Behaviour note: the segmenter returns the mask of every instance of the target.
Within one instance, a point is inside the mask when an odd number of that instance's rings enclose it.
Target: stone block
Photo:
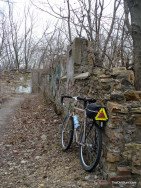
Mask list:
[[[117,176],[116,170],[115,172],[109,172],[107,178],[108,179],[112,178],[113,177]]]
[[[135,174],[140,175],[141,177],[141,167],[137,167],[136,166],[132,167],[132,173]]]
[[[117,174],[122,176],[131,175],[131,169],[130,171],[129,167],[124,166],[122,167],[118,166],[120,167],[117,167]]]
[[[108,125],[107,126],[112,129],[115,128],[122,127],[123,123],[124,125],[125,119],[124,118],[116,116],[117,115],[111,115],[109,121],[108,120]]]
[[[82,80],[87,79],[90,75],[90,73],[88,72],[84,72],[86,73],[82,73],[74,77],[74,79],[78,79]]]
[[[141,186],[141,181],[140,179],[137,185],[137,188],[140,188]]]
[[[40,85],[38,84],[40,84],[39,79],[40,81],[40,75],[38,70],[33,70],[32,73],[32,93],[39,93],[40,88],[39,90]]]
[[[115,182],[117,182],[120,181],[118,182],[123,181],[127,181],[131,179],[131,178],[130,174],[129,176],[116,176],[109,178],[109,181],[113,184]]]
[[[118,91],[116,91],[116,90],[112,92],[110,98],[112,101],[117,101],[118,102],[125,101],[125,98],[122,92]]]
[[[132,164],[135,166],[140,166],[141,168],[141,154],[140,156],[141,152],[140,150],[140,152],[135,155],[136,154],[133,155],[132,160]]]
[[[129,143],[134,141],[135,139],[135,134],[133,134],[133,135],[129,133],[130,134],[126,134],[125,133],[124,138],[125,143]]]
[[[117,153],[121,153],[121,149],[123,149],[119,146],[123,143],[116,143],[116,144],[111,142],[110,141],[108,145],[105,145],[105,146],[108,152],[109,151],[112,152],[110,151]]]
[[[101,89],[105,91],[110,92],[111,88],[111,84],[102,84],[101,87]]]
[[[67,76],[66,75],[62,77],[61,76],[61,80],[67,80]]]
[[[134,118],[134,123],[137,125],[141,126],[141,115],[135,115]]]
[[[111,142],[116,144],[120,144],[124,141],[123,130],[118,128],[119,129],[109,129],[107,126],[106,130],[106,134]]]
[[[118,125],[116,123],[112,123],[111,121],[107,123],[109,124],[107,125],[110,129],[114,129],[117,128]]]
[[[123,105],[116,102],[108,102],[107,105],[108,110],[110,114],[115,113],[127,114],[128,112],[128,107],[127,109],[126,105]]]
[[[121,90],[122,87],[121,82],[120,80],[115,80],[115,83],[113,85],[113,90]]]
[[[135,135],[134,140],[134,142],[139,143],[141,144],[141,126],[138,126],[137,124],[136,129],[136,130],[134,134]]]
[[[105,180],[98,180],[98,184],[97,187],[100,188],[112,188],[112,186],[109,181]]]
[[[134,90],[135,89],[132,83],[126,79],[124,79],[126,78],[122,79],[121,84],[121,90],[123,91],[130,90]]]
[[[120,161],[120,153],[108,152],[107,153],[107,158],[106,159],[107,161],[112,163]]]
[[[81,64],[83,60],[84,65],[85,64],[89,63],[87,61],[87,47],[88,43],[87,45],[88,41],[85,39],[79,38],[75,38],[72,45],[71,44],[72,49],[72,53],[71,55],[73,59],[74,63],[74,67],[76,65],[81,65]],[[83,55],[86,54],[85,56]]]
[[[125,160],[129,162],[130,161],[131,163],[132,159],[132,151],[124,151],[122,154],[122,156]]]
[[[129,91],[125,91],[124,94],[126,101],[141,101],[141,91],[127,90]]]
[[[141,107],[137,107],[135,108],[131,108],[130,112],[133,113],[137,114],[141,114]]]
[[[116,172],[117,167],[117,163],[110,162],[106,162],[104,165],[104,166],[106,170],[106,171],[111,172]]]
[[[112,78],[102,78],[98,80],[102,83],[107,83],[105,84],[113,82],[115,80]]]
[[[141,166],[141,156],[140,158],[141,154],[141,144],[137,143],[127,143],[129,144],[125,144],[125,150],[122,154],[124,159],[125,159],[131,162],[132,166]]]
[[[111,70],[113,70],[113,73],[115,73],[127,70],[126,67],[115,67]]]
[[[112,75],[117,76],[119,78],[125,78],[126,79],[133,84],[134,84],[134,80],[135,80],[134,76],[134,72],[132,70],[128,70],[124,67],[116,67],[118,68],[113,68],[113,72]]]
[[[105,79],[110,78],[111,78],[111,75],[109,74],[101,74],[100,73],[99,78],[103,79],[107,78]]]
[[[139,143],[128,143],[130,144],[125,144],[126,149],[128,150],[132,149],[131,150],[139,151],[137,152],[141,151],[141,144]]]
[[[104,74],[105,73],[105,69],[97,67],[96,66],[93,70],[93,74],[96,78],[97,77],[100,75]]]

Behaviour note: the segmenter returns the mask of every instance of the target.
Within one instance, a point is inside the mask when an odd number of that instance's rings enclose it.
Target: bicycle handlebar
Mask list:
[[[61,96],[61,103],[63,104],[64,97],[65,98],[69,98],[77,100],[80,100],[84,102],[85,103],[87,102],[91,103],[95,103],[96,101],[96,99],[90,98],[85,98],[87,97],[83,98],[78,96],[79,97],[75,97],[64,95],[65,96]]]
[[[77,97],[77,100],[81,100],[85,102],[94,103],[96,102],[96,99],[91,98],[87,98]]]

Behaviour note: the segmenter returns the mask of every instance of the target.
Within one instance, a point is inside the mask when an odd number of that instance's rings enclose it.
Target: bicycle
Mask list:
[[[68,111],[61,128],[61,143],[63,151],[67,151],[70,147],[73,141],[77,143],[79,146],[79,151],[80,161],[82,166],[84,170],[90,172],[94,170],[99,163],[101,157],[102,145],[102,131],[105,126],[105,122],[107,122],[108,118],[107,111],[106,113],[106,108],[101,106],[101,105],[96,104],[96,100],[91,98],[74,97],[70,96],[62,96],[61,98],[61,102],[64,106],[64,100],[65,98],[74,99],[74,103],[69,103]],[[84,119],[83,124],[80,124],[78,120],[78,116],[74,114],[77,110],[83,113],[84,117],[83,116]],[[77,106],[77,102],[79,101],[83,101],[83,109],[78,107]]]

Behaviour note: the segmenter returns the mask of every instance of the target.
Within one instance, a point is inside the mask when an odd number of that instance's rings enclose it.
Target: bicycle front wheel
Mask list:
[[[94,125],[94,123],[93,123],[86,125],[86,132],[84,136],[84,133],[83,133],[81,141],[80,150],[80,159],[83,169],[90,172],[94,170],[98,164],[100,160],[102,147],[102,132],[99,128]]]
[[[74,126],[73,119],[71,115],[70,117],[69,113],[65,118],[62,126],[61,133],[61,143],[63,151],[65,151],[69,149],[71,145],[73,140]]]

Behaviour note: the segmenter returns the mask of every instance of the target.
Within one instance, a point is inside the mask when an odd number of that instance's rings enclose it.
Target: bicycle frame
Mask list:
[[[69,114],[71,115],[68,115],[72,117],[76,114],[75,111],[78,111],[84,113],[84,118],[83,125],[80,125],[81,129],[81,131],[80,135],[83,131],[83,135],[85,135],[86,129],[86,120],[87,122],[86,110],[81,108],[79,108],[75,106],[72,108],[72,106],[70,110],[69,108]],[[78,132],[76,128],[74,128],[74,137],[77,144],[82,145],[83,145],[83,143],[79,141],[81,140],[78,139]],[[76,101],[73,102],[77,102],[75,104],[76,106],[78,101],[74,98]],[[85,139],[85,137],[83,137],[83,142]]]
[[[66,98],[73,99],[74,101],[75,102],[70,101],[66,107],[68,114],[63,122],[66,123],[62,125],[61,140],[62,147],[63,151],[67,151],[70,147],[73,141],[80,145],[79,146],[80,161],[84,170],[90,172],[94,170],[98,164],[100,160],[102,148],[102,132],[103,124],[108,118],[106,113],[105,108],[95,104],[96,100],[91,98],[74,97],[70,96],[62,96],[61,98],[61,102],[64,106],[63,99]],[[80,113],[84,114],[83,115],[83,119],[78,120],[76,116],[74,115],[78,114],[81,117]],[[78,102],[80,101],[84,102],[83,107],[79,106],[77,102]],[[67,127],[71,129],[67,130]],[[92,105],[90,104],[93,103]]]
[[[82,134],[82,132],[83,132],[85,136],[86,126],[86,113],[85,109],[77,108],[79,107],[74,107],[75,112],[76,110],[80,112],[84,113],[84,118],[82,126],[80,123],[80,130],[81,130],[80,134]],[[80,143],[80,140],[78,138],[78,134],[77,129],[74,129],[75,136],[76,138],[76,142],[79,144],[82,144],[82,142]],[[73,116],[75,114],[73,111]]]
[[[77,130],[78,129],[74,128],[74,136],[77,143],[81,145],[85,145],[83,143],[85,142],[86,128],[87,121],[87,117],[85,107],[86,103],[85,102],[84,109],[77,107],[77,102],[80,100],[76,98],[79,98],[77,97],[72,97],[68,96],[70,97],[67,96],[67,97],[72,99],[74,100],[74,104],[72,107],[72,104],[71,106],[72,102],[69,103],[69,108],[67,109],[69,109],[68,113],[69,111],[69,116],[73,117],[76,113],[74,112],[77,111],[84,113],[84,118],[83,125],[81,125],[79,126],[83,129],[81,129],[81,133],[83,133],[83,135],[82,142],[79,142]],[[103,123],[102,121],[98,121],[100,122],[100,125],[98,126],[99,128],[103,127]],[[62,99],[62,104],[64,105],[63,101]],[[97,124],[95,120],[95,124],[97,125],[99,124]]]

